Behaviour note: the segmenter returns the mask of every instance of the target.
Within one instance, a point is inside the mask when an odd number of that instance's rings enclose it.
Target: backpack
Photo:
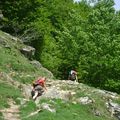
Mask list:
[[[34,80],[32,83],[32,84],[35,88],[38,84],[39,86],[39,80]]]

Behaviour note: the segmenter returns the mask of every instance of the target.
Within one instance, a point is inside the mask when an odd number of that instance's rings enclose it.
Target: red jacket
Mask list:
[[[38,84],[42,86],[43,87],[45,83],[45,80],[41,78],[42,79],[39,79],[35,82]]]

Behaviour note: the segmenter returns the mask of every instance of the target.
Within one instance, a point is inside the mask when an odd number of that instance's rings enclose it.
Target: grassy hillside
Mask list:
[[[9,109],[11,106],[8,101],[13,100],[15,105],[19,106],[19,116],[14,120],[69,120],[102,120],[116,120],[116,118],[110,116],[110,113],[107,109],[105,103],[107,99],[108,98],[112,98],[110,95],[108,96],[105,95],[95,91],[99,91],[94,88],[81,84],[76,84],[65,81],[55,80],[51,80],[49,73],[46,69],[42,67],[38,68],[32,65],[30,62],[20,51],[21,48],[25,47],[25,46],[20,40],[9,35],[1,31],[0,32],[0,111],[0,120],[2,120],[9,114],[4,114],[4,109],[11,110],[13,110],[13,108]],[[47,83],[48,91],[50,97],[44,97],[40,99],[37,104],[33,101],[32,102],[31,98],[26,101],[27,102],[21,103],[21,99],[22,99],[26,98],[23,93],[20,86],[18,85],[17,87],[17,84],[23,84],[30,85],[31,81],[32,81],[38,76],[45,76],[49,79]],[[87,104],[83,104],[79,102],[78,103],[78,99],[82,97],[86,97],[87,95],[92,101],[91,103]],[[50,108],[55,110],[54,112],[50,112],[50,110],[44,109],[41,107],[44,103],[50,106]],[[66,94],[66,96],[67,100],[63,99],[60,99],[60,97],[55,97],[62,93]],[[42,109],[38,113],[30,115],[32,113],[33,113],[39,109],[39,108]],[[117,99],[112,99],[115,101],[119,102],[119,95],[117,95]],[[68,94],[65,93],[70,93],[71,91],[76,93],[74,95]],[[51,90],[54,94],[50,96],[51,92]],[[9,118],[11,117],[7,118],[5,119],[11,119]]]
[[[21,97],[22,97],[22,94],[19,88],[15,88],[15,86],[14,85],[10,85],[8,81],[11,79],[14,81],[18,81],[18,82],[27,84],[34,80],[37,76],[49,76],[49,73],[44,70],[44,68],[38,68],[32,65],[28,59],[22,54],[21,55],[20,49],[26,46],[20,40],[1,31],[0,32],[0,108],[10,107],[9,106],[7,103],[8,99],[14,99],[16,102],[16,98]]]
[[[25,45],[20,40],[0,31],[0,62],[1,60],[0,65],[0,71],[6,72],[7,74],[11,74],[14,79],[21,82],[26,83],[31,82],[31,80],[32,80],[37,76],[41,75],[42,76],[49,76],[49,73],[47,72],[42,68],[38,68],[32,65],[28,59],[22,54],[21,55],[20,49],[25,47]]]

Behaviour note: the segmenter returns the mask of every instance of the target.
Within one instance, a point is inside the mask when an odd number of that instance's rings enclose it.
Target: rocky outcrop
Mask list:
[[[53,113],[56,113],[55,107],[54,109],[53,106],[49,104],[45,103],[43,103],[40,105],[41,109],[44,109],[49,111]]]
[[[81,97],[77,99],[78,103],[84,104],[88,104],[93,103],[93,100],[87,96],[85,97]]]
[[[120,104],[113,102],[112,101],[110,98],[107,103],[106,101],[106,103],[107,107],[111,114],[111,117],[113,117],[113,114],[115,116],[120,120]]]
[[[32,60],[32,59],[34,56],[35,52],[35,48],[34,48],[30,46],[26,46],[26,47],[20,49],[21,53],[25,55],[25,57],[29,58],[28,59]]]
[[[42,65],[39,61],[35,60],[29,62],[37,68],[41,68],[42,66]]]

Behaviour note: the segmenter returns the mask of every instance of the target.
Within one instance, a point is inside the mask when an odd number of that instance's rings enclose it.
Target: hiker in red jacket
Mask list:
[[[46,77],[39,77],[37,80],[33,81],[32,86],[33,86],[32,93],[31,92],[33,100],[36,100],[37,97],[41,95],[42,95],[43,92],[47,90],[46,85]]]

